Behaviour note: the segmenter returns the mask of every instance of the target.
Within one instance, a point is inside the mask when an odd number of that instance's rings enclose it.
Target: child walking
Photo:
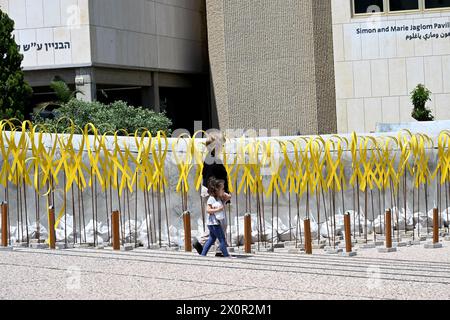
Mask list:
[[[207,210],[208,218],[207,223],[209,231],[209,237],[204,247],[201,255],[206,256],[210,248],[215,242],[218,238],[220,244],[219,246],[222,252],[224,257],[231,257],[228,252],[225,236],[225,234],[220,223],[224,223],[225,219],[225,210],[223,201],[225,190],[224,191],[225,182],[222,180],[218,180],[211,178],[208,184],[208,191],[210,196],[207,202]]]

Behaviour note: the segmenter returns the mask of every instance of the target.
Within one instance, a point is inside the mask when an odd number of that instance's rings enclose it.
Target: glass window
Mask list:
[[[383,12],[384,10],[383,0],[354,0],[354,6],[355,14],[365,14],[370,13]]]
[[[446,8],[450,8],[450,0],[425,0],[425,9]]]
[[[419,8],[419,1],[417,0],[389,0],[389,10],[392,11],[399,11],[414,10],[418,10]]]

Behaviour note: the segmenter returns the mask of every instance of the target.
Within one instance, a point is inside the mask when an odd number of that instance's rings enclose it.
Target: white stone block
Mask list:
[[[44,16],[43,11],[43,4],[42,0],[26,0],[26,11],[27,27],[30,28],[39,28],[43,27],[43,20]]]
[[[372,88],[371,81],[371,68],[370,61],[357,61],[353,63],[354,80],[355,94],[354,93],[355,98],[365,97],[369,97],[372,95],[371,88]]]
[[[336,62],[335,66],[336,80],[336,89],[337,99],[341,99],[352,98],[354,97],[354,87],[353,70],[353,66],[351,62]]]
[[[43,17],[44,15],[43,23],[45,27],[53,27],[60,26],[61,24],[61,9],[60,5],[61,5],[60,1],[48,0],[43,0]]]
[[[425,79],[425,85],[429,89],[435,94],[442,93],[443,89],[442,63],[442,60],[440,56],[434,56],[430,57],[424,57]]]
[[[379,60],[375,60],[371,61],[371,76],[372,96],[389,96],[389,79],[388,60],[384,59]]]
[[[400,122],[400,101],[399,97],[384,97],[386,98],[382,98],[382,112],[383,122],[388,123],[396,123]]]
[[[389,59],[389,75],[390,91],[390,95],[407,95],[408,93],[406,79],[406,62],[404,58],[400,58],[396,59]]]

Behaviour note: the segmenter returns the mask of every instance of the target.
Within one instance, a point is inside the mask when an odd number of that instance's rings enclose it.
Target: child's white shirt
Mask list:
[[[210,218],[215,217],[216,220],[223,221],[225,218],[225,212],[223,208],[222,210],[217,212],[213,215],[209,215],[209,223],[207,224],[212,225],[217,224],[219,223],[214,223],[214,220]],[[221,199],[216,199],[215,197],[211,196],[210,196],[207,202],[207,205],[211,205],[212,208],[215,209],[222,207],[223,207],[223,203]]]

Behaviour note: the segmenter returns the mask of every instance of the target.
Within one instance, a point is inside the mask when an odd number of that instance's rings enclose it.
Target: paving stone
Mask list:
[[[59,242],[58,244],[58,241],[55,245],[56,249],[69,249],[74,248],[74,245],[71,243],[67,243],[67,244]]]
[[[376,248],[376,247],[375,243],[366,243],[368,244],[364,244],[359,247],[362,249],[372,249]]]
[[[341,256],[346,257],[352,257],[357,255],[357,253],[353,251],[351,252],[344,252],[340,253]]]
[[[444,247],[442,245],[442,243],[425,243],[424,246],[425,249],[431,249],[440,248]]]
[[[330,254],[338,254],[344,251],[343,250],[342,248],[335,248],[329,247],[327,248],[326,246],[325,251],[325,253]]]
[[[27,242],[17,242],[12,245],[15,247],[21,248],[25,248],[29,247],[29,244]]]
[[[121,246],[121,250],[124,251],[130,251],[134,249],[134,245],[132,244],[123,244],[125,245]]]
[[[48,244],[42,243],[31,243],[30,246],[30,248],[37,249],[47,249],[49,247]]]
[[[305,252],[304,250],[292,248],[290,249],[288,249],[288,253],[291,254],[304,254]]]
[[[398,249],[393,247],[391,248],[378,248],[378,252],[381,253],[387,253],[396,252],[397,250]]]
[[[393,242],[392,245],[394,247],[406,247],[407,245],[407,243],[405,242]]]

